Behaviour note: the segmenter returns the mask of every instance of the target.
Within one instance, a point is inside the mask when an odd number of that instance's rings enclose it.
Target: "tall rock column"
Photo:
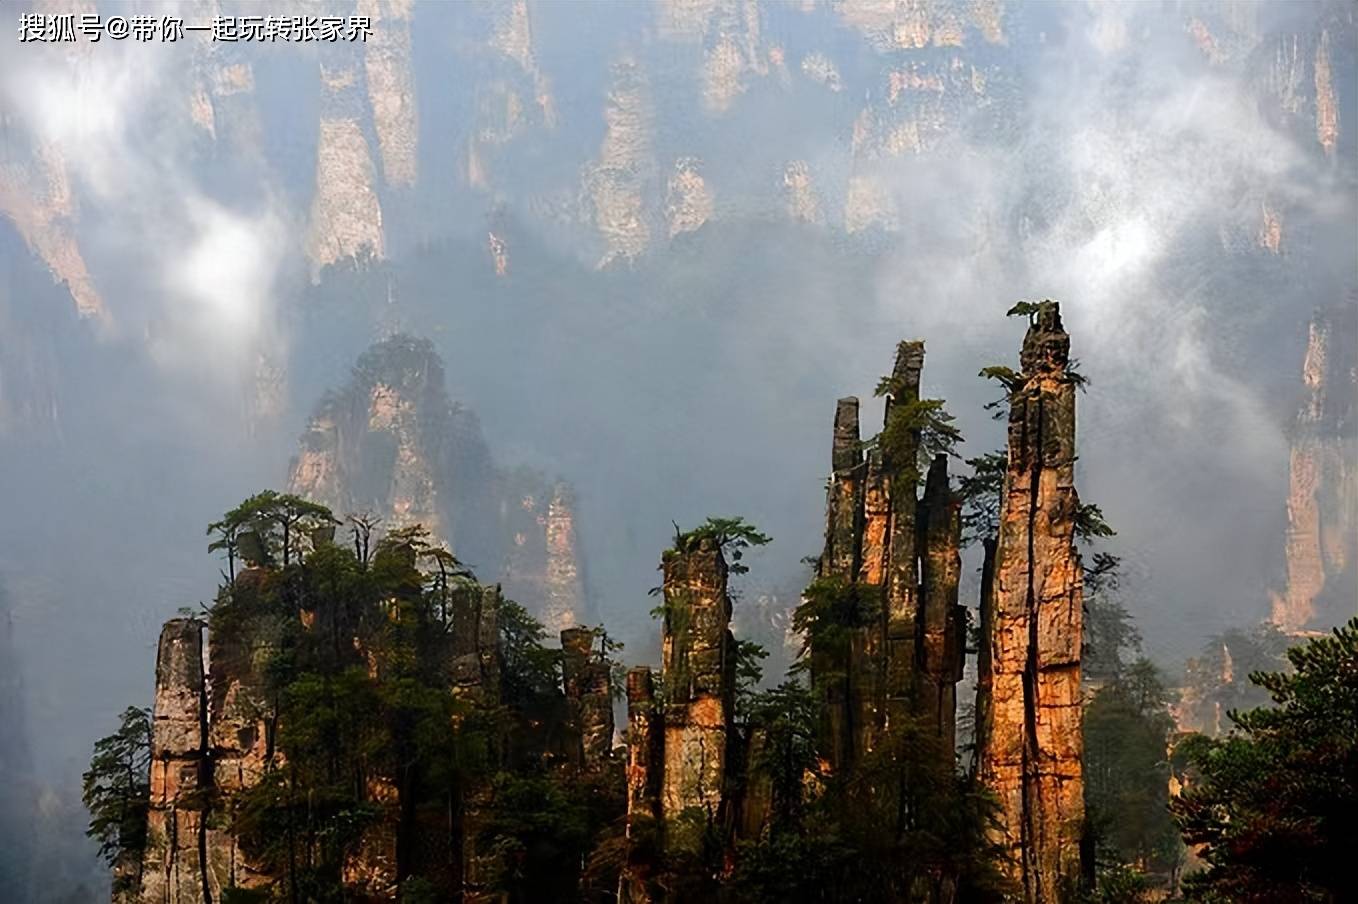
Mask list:
[[[546,553],[542,620],[548,628],[560,630],[569,628],[584,617],[585,594],[577,545],[575,522],[575,496],[570,486],[561,481],[553,486],[544,524]]]
[[[578,627],[564,630],[560,633],[563,655],[563,683],[572,723],[579,729],[580,745],[575,754],[580,765],[591,771],[601,769],[607,762],[611,751],[614,726],[612,700],[612,689],[609,661],[594,652],[595,633],[589,629]]]
[[[655,838],[661,816],[660,797],[663,763],[663,724],[654,691],[653,677],[650,667],[642,666],[630,669],[627,678],[628,722],[628,748],[626,772],[627,807],[626,834],[628,845],[627,861],[622,871],[618,897],[620,904],[648,904],[654,899],[648,884],[652,850],[645,840]]]
[[[664,688],[664,757],[661,796],[663,814],[669,818],[694,807],[705,812],[709,820],[717,820],[724,799],[727,743],[731,728],[734,687],[734,640],[728,628],[731,616],[730,600],[727,594],[727,565],[715,541],[702,539],[693,550],[673,550],[663,560],[665,612],[663,646]]]
[[[817,566],[817,576],[847,583],[855,582],[860,563],[864,494],[864,460],[861,447],[858,398],[850,397],[838,400],[834,421],[832,447],[832,472],[827,488],[827,504],[825,548]],[[850,640],[849,667],[829,661],[823,652],[812,652],[812,670],[814,674],[832,676],[824,678],[823,722],[821,730],[831,767],[841,769],[852,761],[863,721],[864,682],[860,680],[867,645],[865,631],[857,631]]]
[[[168,621],[162,629],[158,648],[152,734],[148,838],[143,867],[140,900],[146,904],[208,904],[212,899],[206,874],[206,809],[211,790],[211,775],[207,751],[207,709],[202,648],[204,623],[195,619],[180,618]]]
[[[946,454],[934,457],[929,469],[921,508],[921,586],[918,632],[918,665],[917,703],[919,711],[936,731],[942,750],[950,752],[955,748],[956,683],[961,680],[964,661],[965,612],[959,605],[961,514],[960,501],[951,490]]]
[[[915,644],[919,583],[917,536],[917,463],[919,437],[917,431],[896,438],[898,443],[883,453],[883,465],[887,474],[890,511],[888,549],[886,566],[885,713],[887,723],[906,716],[913,693],[916,661]],[[887,395],[884,433],[891,433],[893,409],[918,402],[920,381],[924,358],[924,342],[906,341],[899,344],[892,375],[893,391]]]
[[[1352,614],[1358,583],[1358,468],[1353,467],[1358,443],[1355,427],[1358,404],[1358,304],[1351,303],[1317,311],[1311,323],[1302,374],[1307,393],[1294,421],[1289,467],[1288,528],[1285,546],[1287,582],[1285,591],[1272,597],[1272,621],[1286,632],[1341,622]]]
[[[1069,340],[1054,302],[1041,304],[1024,340],[1021,356],[1022,383],[1010,396],[1007,474],[1002,501],[994,593],[994,615],[989,638],[992,713],[979,765],[981,778],[1000,798],[1004,842],[1012,849],[1027,904],[1070,901],[1079,880],[1083,811],[1080,664],[1082,599],[1081,568],[1073,537],[1078,501],[1074,485],[1075,439],[1075,383],[1069,371]]]

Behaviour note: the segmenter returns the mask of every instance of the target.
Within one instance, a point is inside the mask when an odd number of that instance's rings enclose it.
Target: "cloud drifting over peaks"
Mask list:
[[[197,44],[146,45],[102,42],[97,45],[25,45],[0,64],[4,107],[12,112],[33,152],[40,148],[60,163],[79,190],[78,234],[91,260],[96,282],[105,277],[121,289],[110,294],[109,313],[115,335],[149,336],[152,359],[180,373],[195,372],[202,390],[214,392],[235,384],[252,364],[262,342],[274,342],[275,281],[288,247],[287,217],[264,180],[241,186],[241,199],[222,200],[208,185],[211,167],[196,167],[199,135],[186,106],[183,84],[194,75],[195,54],[203,53]]]

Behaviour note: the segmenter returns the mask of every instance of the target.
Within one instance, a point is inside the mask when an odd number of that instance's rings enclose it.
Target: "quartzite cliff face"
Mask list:
[[[565,483],[551,483],[526,470],[504,471],[494,465],[474,414],[446,398],[442,363],[430,343],[399,334],[376,345],[360,358],[349,386],[326,397],[313,415],[291,468],[290,491],[325,504],[340,516],[365,512],[382,518],[386,529],[422,524],[479,575],[499,580],[509,597],[523,604],[553,632],[574,626],[588,616],[573,493]]]
[[[1069,342],[1055,303],[1042,303],[1023,342],[1021,383],[1010,392],[1008,463],[1001,503],[998,548],[994,578],[993,616],[981,641],[988,649],[986,685],[990,697],[985,706],[984,746],[978,754],[978,775],[1000,797],[1003,840],[1013,851],[1013,864],[1029,904],[1067,900],[1080,881],[1080,843],[1083,835],[1082,718],[1080,663],[1082,620],[1082,572],[1074,532],[1079,503],[1074,484],[1075,446],[1075,380],[1070,373]]]

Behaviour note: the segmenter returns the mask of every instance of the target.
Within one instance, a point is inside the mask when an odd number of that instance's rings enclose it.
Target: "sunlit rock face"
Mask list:
[[[1286,589],[1273,595],[1272,622],[1286,631],[1331,625],[1351,616],[1358,583],[1358,475],[1355,471],[1355,401],[1358,397],[1358,305],[1351,303],[1318,311],[1311,324],[1302,372],[1306,396],[1297,414],[1292,434],[1287,502]]]
[[[1012,870],[1029,904],[1062,901],[1079,880],[1083,809],[1081,684],[1082,570],[1074,542],[1074,524],[1079,504],[1074,485],[1075,443],[1075,383],[1068,373],[1070,341],[1054,303],[1045,303],[1022,343],[1022,383],[1010,396],[1008,462],[1000,513],[993,624],[982,642],[989,645],[990,698],[977,775],[999,798],[1001,829],[998,839],[1014,852]]]
[[[370,16],[374,24],[373,35],[366,44],[364,61],[372,121],[378,138],[383,175],[388,186],[408,189],[415,184],[417,177],[418,126],[415,99],[415,88],[411,57],[411,16],[413,11],[410,0],[365,0],[359,4],[360,11]]]
[[[714,197],[701,174],[701,162],[692,158],[683,158],[676,163],[668,184],[666,204],[666,218],[671,238],[684,233],[695,231],[700,228],[711,218],[714,208]]]
[[[611,67],[612,82],[604,108],[605,131],[597,158],[587,172],[586,189],[592,206],[593,220],[605,248],[599,267],[639,257],[649,246],[652,239],[653,208],[656,203],[656,166],[653,147],[654,115],[648,79],[642,66],[633,58],[627,56]]]
[[[140,900],[149,904],[199,904],[211,898],[203,856],[208,825],[206,803],[212,784],[207,742],[208,717],[203,656],[204,624],[194,619],[176,619],[166,623],[161,634],[157,658],[151,749],[150,801]]]
[[[383,257],[385,245],[381,203],[378,195],[373,157],[364,130],[360,70],[355,59],[321,63],[323,93],[315,175],[315,190],[310,211],[307,250],[314,274],[324,267],[348,258]]]
[[[76,309],[82,317],[101,317],[105,312],[105,306],[88,270],[77,239],[78,205],[60,148],[48,143],[29,148],[7,137],[17,130],[0,109],[0,187],[0,211],[11,221],[30,249],[39,256],[50,270],[53,280],[66,286]]]
[[[325,504],[339,516],[365,513],[382,519],[382,530],[421,524],[485,580],[501,580],[508,596],[525,606],[553,632],[574,626],[586,616],[584,573],[577,532],[574,495],[569,486],[524,469],[504,471],[494,466],[475,414],[447,398],[442,362],[429,342],[398,334],[374,346],[358,360],[351,382],[340,391],[329,394],[313,414],[291,468],[289,490]]]

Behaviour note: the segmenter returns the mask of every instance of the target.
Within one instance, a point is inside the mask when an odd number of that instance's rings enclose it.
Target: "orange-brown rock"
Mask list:
[[[1358,582],[1358,475],[1353,466],[1356,442],[1353,431],[1358,383],[1358,305],[1348,304],[1317,312],[1311,324],[1302,372],[1306,395],[1296,417],[1292,433],[1286,547],[1287,589],[1273,596],[1271,620],[1286,632],[1338,622],[1351,615]]]
[[[203,622],[189,618],[177,618],[166,623],[159,638],[151,748],[150,801],[147,845],[144,858],[140,899],[145,904],[199,904],[211,900],[206,865],[207,802],[211,791],[203,652]]]
[[[650,667],[643,666],[630,669],[627,678],[628,722],[626,780],[627,804],[626,836],[629,842],[628,859],[621,876],[618,899],[621,904],[649,904],[654,898],[648,882],[651,867],[640,843],[642,835],[657,832],[661,816],[660,799],[663,764],[663,726],[661,708],[656,698],[652,673]]]
[[[732,607],[727,591],[727,566],[720,550],[711,540],[703,540],[695,550],[668,552],[663,564],[664,577],[665,621],[662,647],[665,682],[663,756],[661,791],[662,813],[668,817],[696,807],[715,822],[724,802],[726,749],[731,726],[734,685],[734,642],[728,628]]]
[[[355,60],[328,58],[321,68],[323,90],[322,113],[318,138],[315,189],[310,212],[307,252],[312,265],[313,279],[326,266],[348,258],[383,257],[385,253],[384,229],[372,155],[360,122],[364,114],[360,91],[360,73]]]
[[[1029,904],[1070,901],[1080,878],[1080,845],[1084,820],[1083,805],[1080,667],[1082,608],[1082,572],[1073,537],[1079,501],[1074,486],[1075,440],[1075,383],[1069,372],[1069,340],[1054,302],[1042,303],[1025,338],[1021,355],[1022,383],[1010,396],[1008,463],[1001,508],[994,590],[994,616],[988,637],[991,684],[991,709],[978,764],[980,777],[998,796],[1001,806],[1001,840],[1013,853],[1011,866]]]
[[[692,834],[692,818],[712,828],[737,817],[734,784],[729,780],[728,767],[740,759],[742,740],[734,725],[735,641],[729,629],[732,605],[727,590],[728,565],[713,538],[702,538],[667,551],[662,560],[664,607],[662,648],[663,666],[661,694],[655,694],[649,669],[633,669],[628,676],[629,731],[627,777],[629,858],[620,882],[619,899],[634,904],[662,899],[649,881],[656,841],[667,850],[691,850],[701,840]]]
[[[1315,119],[1317,140],[1327,155],[1332,155],[1337,144],[1340,130],[1338,104],[1331,66],[1329,31],[1322,31],[1316,50],[1314,65],[1314,78],[1316,113]]]

